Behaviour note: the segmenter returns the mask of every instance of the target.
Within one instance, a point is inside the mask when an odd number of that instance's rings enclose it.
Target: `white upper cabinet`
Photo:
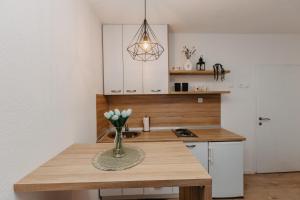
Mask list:
[[[145,62],[133,60],[127,51],[127,48],[141,25],[103,25],[103,53],[104,75],[104,94],[107,95],[154,94],[167,94],[168,92],[169,79],[168,66],[168,29],[167,25],[150,25],[159,41],[165,50],[158,60]]]
[[[103,25],[103,52],[104,74],[104,95],[119,95],[123,94],[123,55],[122,57],[123,51],[123,42],[122,29],[122,25]]]
[[[133,60],[127,50],[128,45],[130,44],[134,36],[138,30],[140,26],[138,25],[123,25],[123,53],[124,73],[124,94],[130,95],[131,94],[143,94],[143,69],[142,62],[140,61]]]
[[[143,84],[144,94],[167,94],[168,92],[169,77],[168,66],[168,29],[167,25],[151,25],[151,27],[162,46],[163,46],[164,50],[163,54],[160,56],[158,60],[153,61],[143,62]]]

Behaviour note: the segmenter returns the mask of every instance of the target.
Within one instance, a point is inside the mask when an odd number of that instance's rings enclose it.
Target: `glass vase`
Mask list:
[[[115,147],[113,151],[113,157],[118,158],[120,158],[124,156],[125,154],[122,144],[122,127],[116,127],[116,131],[115,138],[114,143],[115,141]]]

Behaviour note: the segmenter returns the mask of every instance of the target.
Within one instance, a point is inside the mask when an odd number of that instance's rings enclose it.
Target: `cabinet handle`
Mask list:
[[[122,90],[111,90],[112,93],[121,93]]]
[[[135,93],[137,91],[135,90],[126,90],[127,93]]]
[[[151,90],[151,92],[161,92],[161,90],[159,89],[157,90]]]
[[[187,148],[195,148],[197,146],[195,145],[186,145]]]

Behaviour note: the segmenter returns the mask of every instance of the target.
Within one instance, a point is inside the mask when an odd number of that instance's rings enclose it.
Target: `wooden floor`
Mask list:
[[[226,199],[219,199],[222,200],[300,200],[300,172],[295,173],[283,173],[269,174],[265,174],[245,175],[245,194],[244,198]],[[179,200],[177,199],[167,199],[170,200]]]
[[[221,200],[300,200],[300,172],[298,173],[283,173],[269,174],[265,174],[245,175],[245,194],[244,198],[226,199],[218,199]]]
[[[300,200],[300,172],[298,173],[285,173],[267,174],[245,175],[245,195],[244,200]],[[233,200],[239,200],[238,198]]]

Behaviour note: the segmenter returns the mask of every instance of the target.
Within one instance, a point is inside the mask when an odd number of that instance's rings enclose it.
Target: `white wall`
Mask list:
[[[226,77],[226,82],[217,84],[211,80],[207,86],[213,88],[218,88],[223,87],[228,88],[233,92],[222,97],[222,125],[223,127],[241,134],[247,137],[245,152],[245,172],[254,172],[256,168],[255,135],[256,123],[256,94],[254,86],[255,68],[264,65],[279,65],[300,64],[300,35],[273,35],[221,34],[200,34],[170,33],[170,66],[179,66],[183,64],[185,59],[181,49],[186,45],[191,47],[195,46],[198,52],[193,61],[195,64],[200,55],[204,55],[209,67],[218,62],[224,64],[226,68],[233,72]],[[194,85],[198,86],[205,85],[201,78],[197,77],[189,77]],[[181,76],[177,78],[172,78],[171,81],[183,81],[187,79]],[[248,88],[239,87],[242,84]]]
[[[85,0],[29,0],[25,1],[11,0],[1,0],[0,5],[0,97],[0,158],[1,162],[0,169],[0,200],[27,199],[64,199],[71,197],[71,193],[51,193],[17,194],[13,193],[13,184],[26,174],[74,142],[94,142],[96,138],[95,95],[101,92],[101,28],[97,18]]]

